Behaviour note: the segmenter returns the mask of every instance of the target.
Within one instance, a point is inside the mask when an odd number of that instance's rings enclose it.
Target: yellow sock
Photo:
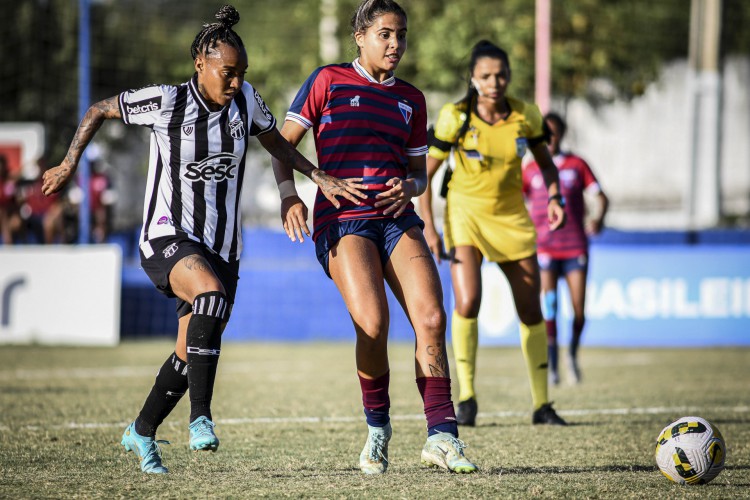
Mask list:
[[[533,406],[535,410],[548,402],[548,356],[546,326],[543,321],[534,325],[520,324],[521,346],[526,363],[530,381],[532,396]]]
[[[477,318],[465,318],[454,311],[452,315],[452,343],[456,364],[456,372],[459,385],[459,401],[465,401],[475,396],[474,384],[476,360],[478,341],[478,322]]]

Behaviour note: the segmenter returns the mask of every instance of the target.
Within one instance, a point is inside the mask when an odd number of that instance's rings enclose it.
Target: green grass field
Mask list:
[[[420,467],[419,456],[426,434],[421,401],[414,382],[412,347],[401,343],[390,346],[393,432],[390,448],[390,468],[383,477],[364,477],[356,467],[366,433],[351,344],[224,344],[214,398],[214,416],[222,443],[218,453],[191,453],[187,445],[188,402],[183,400],[157,434],[172,443],[163,447],[168,476],[142,475],[133,453],[125,453],[119,442],[124,427],[136,416],[159,367],[172,348],[168,341],[126,342],[117,348],[0,347],[0,498],[182,497],[403,498],[750,498],[750,349],[660,350],[583,349],[582,354],[583,384],[572,388],[564,383],[550,391],[557,409],[571,424],[567,429],[531,426],[530,393],[519,348],[481,348],[478,369],[479,418],[477,428],[462,429],[461,437],[469,446],[465,454],[481,467],[477,475],[457,475]],[[705,417],[718,426],[727,441],[727,468],[709,485],[685,487],[672,484],[658,472],[653,457],[654,442],[661,428],[678,417],[691,414]]]

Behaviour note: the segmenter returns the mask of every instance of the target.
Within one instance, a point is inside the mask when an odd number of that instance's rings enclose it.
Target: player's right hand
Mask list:
[[[434,228],[425,227],[423,233],[427,244],[431,252],[435,257],[437,263],[440,264],[442,259],[446,257],[446,252],[445,252],[442,240]]]
[[[341,206],[336,197],[340,196],[350,201],[359,207],[362,203],[358,199],[367,199],[367,195],[360,190],[368,190],[368,185],[362,184],[363,178],[358,178],[342,179],[328,175],[318,168],[312,173],[311,178],[318,186],[323,194],[337,209]]]
[[[65,162],[57,166],[49,169],[42,174],[42,192],[46,197],[57,192],[68,182],[75,172],[76,168]]]
[[[284,229],[290,240],[294,242],[298,239],[301,244],[304,240],[304,234],[311,238],[311,234],[307,223],[308,209],[302,200],[297,196],[290,196],[281,201],[281,217]]]

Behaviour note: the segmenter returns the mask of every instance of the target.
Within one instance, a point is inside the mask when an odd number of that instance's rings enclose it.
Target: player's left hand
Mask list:
[[[301,244],[304,240],[303,233],[309,237],[312,237],[307,223],[308,209],[302,200],[297,196],[290,196],[282,200],[281,205],[281,216],[284,229],[290,240],[294,242],[298,239]]]
[[[555,231],[565,226],[566,220],[566,213],[564,209],[557,200],[553,200],[549,202],[547,209],[548,215],[549,227],[551,231]]]
[[[411,199],[416,193],[416,189],[412,182],[396,177],[387,180],[386,185],[391,187],[389,191],[382,192],[376,195],[377,200],[374,206],[377,208],[387,206],[383,213],[385,215],[393,215],[394,218],[399,216],[403,213]]]
[[[64,162],[63,163],[44,172],[42,176],[42,193],[46,196],[48,196],[59,191],[70,179],[75,172],[76,168]]]

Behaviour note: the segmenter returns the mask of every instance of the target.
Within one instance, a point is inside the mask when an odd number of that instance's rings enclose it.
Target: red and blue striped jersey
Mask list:
[[[538,164],[533,162],[525,166],[523,172],[523,190],[528,202],[530,216],[537,230],[537,250],[539,254],[545,254],[554,259],[570,259],[588,253],[588,238],[584,228],[585,209],[584,191],[597,194],[600,190],[598,182],[589,165],[581,157],[568,153],[561,153],[554,156],[553,160],[558,169],[560,191],[566,201],[565,209],[567,217],[567,221],[564,227],[554,232],[550,231],[547,216],[548,193]]]
[[[421,91],[410,84],[392,76],[380,84],[356,60],[352,63],[329,65],[316,69],[301,87],[286,116],[306,129],[313,128],[319,168],[337,178],[363,178],[363,184],[368,185],[367,196],[360,207],[340,198],[341,208],[336,209],[318,189],[314,207],[314,238],[331,222],[350,219],[369,219],[391,217],[382,213],[386,207],[374,208],[376,194],[390,189],[385,183],[393,177],[406,178],[408,171],[408,157],[425,155],[427,151],[426,124],[427,120],[425,98]],[[410,202],[403,215],[415,215],[414,206]]]

